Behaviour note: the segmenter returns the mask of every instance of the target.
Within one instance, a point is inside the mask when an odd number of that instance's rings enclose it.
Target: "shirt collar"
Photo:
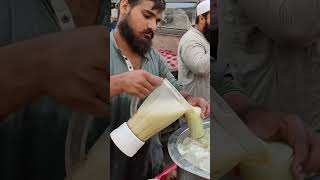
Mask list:
[[[111,46],[117,50],[117,51],[121,53],[121,50],[117,45],[114,35],[114,31],[111,31],[110,34],[110,38]]]
[[[191,27],[190,30],[200,35],[205,38],[204,34],[197,29],[193,27]]]

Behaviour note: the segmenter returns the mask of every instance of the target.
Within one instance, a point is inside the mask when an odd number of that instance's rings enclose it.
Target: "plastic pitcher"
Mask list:
[[[240,165],[240,171],[241,177],[245,180],[293,180],[290,171],[290,167],[292,159],[292,149],[287,145],[276,143],[265,143],[253,134],[226,103],[217,93],[214,89],[211,89],[211,97],[215,101],[211,101],[214,111],[214,117],[211,121],[213,137],[213,152],[212,159],[213,175],[214,179],[218,180],[233,169],[235,166]]]
[[[111,138],[117,147],[125,154],[131,158],[144,144],[144,142],[154,135],[170,125],[189,110],[193,108],[178,91],[168,80],[164,79],[161,85],[154,90],[145,100],[134,115],[126,122],[116,129],[110,134]]]
[[[249,158],[253,158],[260,162],[268,162],[270,159],[270,155],[268,151],[264,142],[254,135],[240,119],[237,115],[228,105],[218,93],[212,88],[210,92],[211,100],[212,98],[211,104],[214,110],[213,116],[211,119],[213,147],[212,146],[211,164],[213,175],[213,179],[219,179],[229,172],[236,166],[241,162]]]

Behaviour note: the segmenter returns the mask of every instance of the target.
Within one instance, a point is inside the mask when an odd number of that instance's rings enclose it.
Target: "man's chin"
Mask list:
[[[135,52],[141,56],[145,56],[147,52],[151,49],[152,45],[152,41],[144,39],[145,38],[140,39],[138,40],[140,41],[134,42],[138,44],[132,44],[132,47]]]

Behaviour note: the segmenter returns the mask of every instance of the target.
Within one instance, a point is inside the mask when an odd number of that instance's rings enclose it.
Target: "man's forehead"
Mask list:
[[[155,3],[153,0],[140,0],[140,4],[139,4],[142,10],[145,10],[150,11],[157,15],[161,15],[162,11],[163,10],[158,9],[154,9]]]

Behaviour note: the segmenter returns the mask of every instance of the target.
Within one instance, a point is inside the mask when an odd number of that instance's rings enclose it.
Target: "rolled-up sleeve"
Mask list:
[[[210,72],[210,52],[205,52],[205,50],[203,47],[203,45],[199,44],[199,42],[195,40],[190,40],[186,42],[185,43],[185,47],[181,48],[180,52],[182,59],[182,60],[187,67],[195,74],[199,75],[204,74],[206,74]]]
[[[316,38],[320,37],[320,0],[239,0],[238,2],[241,7],[244,11],[248,18],[259,27],[262,31],[275,40],[280,41],[292,42],[299,43],[306,43]]]

